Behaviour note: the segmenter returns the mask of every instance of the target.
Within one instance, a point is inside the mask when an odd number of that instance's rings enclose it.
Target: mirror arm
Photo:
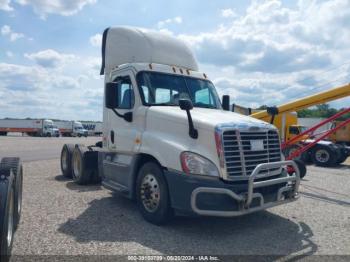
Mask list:
[[[118,113],[114,108],[112,109],[111,109],[118,117],[122,118],[126,121],[128,122],[132,122],[132,113],[130,112],[124,113],[126,114],[122,114]]]
[[[186,110],[187,115],[189,124],[189,136],[194,139],[197,139],[198,137],[198,130],[194,128],[193,122],[190,112],[190,110]]]

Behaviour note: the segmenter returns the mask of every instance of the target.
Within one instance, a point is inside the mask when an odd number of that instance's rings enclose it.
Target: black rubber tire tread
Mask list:
[[[161,167],[157,163],[153,162],[147,162],[140,168],[138,174],[136,184],[136,197],[138,208],[145,220],[153,224],[157,225],[161,225],[165,224],[171,220],[174,215],[173,209],[171,207],[169,192],[167,183],[165,178]],[[160,202],[158,208],[155,212],[151,212],[147,211],[142,202],[140,193],[141,189],[141,185],[143,178],[148,174],[152,174],[157,180],[159,185],[160,191]]]
[[[343,153],[337,160],[336,162],[337,164],[341,164],[346,161],[349,156],[348,155]]]
[[[64,177],[68,178],[72,178],[72,157],[73,151],[75,146],[72,144],[64,144],[63,148],[62,148],[60,160],[61,170]],[[67,162],[66,164],[67,168],[66,170],[63,169],[62,160],[62,156],[64,152],[64,150],[68,151]]]
[[[10,258],[12,248],[13,240],[13,235],[12,237],[12,241],[9,245],[7,242],[8,221],[9,217],[9,207],[10,201],[9,201],[11,194],[14,194],[14,180],[15,178],[12,170],[9,168],[0,164],[0,262],[8,262]],[[12,232],[14,235],[14,227]]]
[[[336,150],[335,150],[329,146],[325,145],[316,145],[312,150],[311,154],[311,158],[313,163],[318,166],[326,167],[330,167],[335,165],[336,164],[337,156]],[[317,160],[316,156],[316,152],[321,149],[325,150],[329,153],[330,157],[328,161],[326,162],[321,162]]]
[[[72,170],[73,178],[74,182],[80,185],[93,184],[100,182],[100,178],[97,173],[97,159],[98,158],[94,159],[91,158],[91,154],[86,146],[82,145],[75,145],[75,147],[73,151],[72,159],[71,167],[72,165]],[[80,157],[81,168],[79,169],[81,170],[80,174],[75,174],[74,167],[74,159],[76,156]]]
[[[15,181],[14,184],[15,195],[14,196],[14,224],[15,230],[17,229],[20,221],[22,209],[22,203],[23,181],[23,167],[21,161],[19,157],[6,157],[1,160],[1,161],[0,165],[5,168],[9,168],[12,169],[14,176]]]
[[[298,159],[294,159],[294,161],[297,165],[299,169],[300,173],[300,177],[301,179],[304,178],[307,172],[307,170],[306,166],[304,162]]]
[[[336,162],[336,164],[341,164],[346,161],[349,156],[347,151],[345,147],[342,145],[337,145],[338,149],[337,152],[338,150],[338,156]]]

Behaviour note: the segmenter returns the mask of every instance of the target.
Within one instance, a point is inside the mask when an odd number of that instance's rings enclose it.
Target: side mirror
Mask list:
[[[105,86],[105,106],[109,109],[114,109],[118,107],[119,106],[118,103],[119,99],[118,98],[118,83],[116,82],[107,82]]]
[[[228,95],[223,95],[222,98],[222,104],[223,110],[228,111],[230,111],[230,96]]]
[[[181,110],[191,110],[193,109],[193,105],[191,101],[187,99],[180,99],[179,101],[179,105]]]
[[[185,110],[187,114],[189,127],[189,136],[194,139],[197,139],[198,137],[198,130],[194,128],[194,126],[190,111],[191,110],[193,109],[193,105],[191,101],[192,100],[184,99],[180,99],[179,101],[179,105],[181,110]]]

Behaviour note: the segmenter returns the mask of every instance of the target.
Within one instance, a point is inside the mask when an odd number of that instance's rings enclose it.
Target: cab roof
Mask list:
[[[194,71],[198,71],[198,65],[192,52],[183,42],[171,36],[158,32],[140,28],[126,27],[110,27],[105,30],[103,34],[102,45],[102,64],[100,73],[101,75],[110,73],[111,70],[123,64],[132,63],[153,63],[174,66]]]

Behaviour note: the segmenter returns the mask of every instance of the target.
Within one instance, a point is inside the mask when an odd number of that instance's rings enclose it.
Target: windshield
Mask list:
[[[137,81],[140,88],[141,96],[145,105],[159,105],[178,106],[180,99],[188,99],[192,101],[194,107],[211,108],[219,109],[221,106],[219,99],[214,86],[210,81],[183,76],[154,72],[140,72],[137,76]]]
[[[304,126],[300,126],[299,129],[300,129],[300,133],[305,132],[308,128]]]

